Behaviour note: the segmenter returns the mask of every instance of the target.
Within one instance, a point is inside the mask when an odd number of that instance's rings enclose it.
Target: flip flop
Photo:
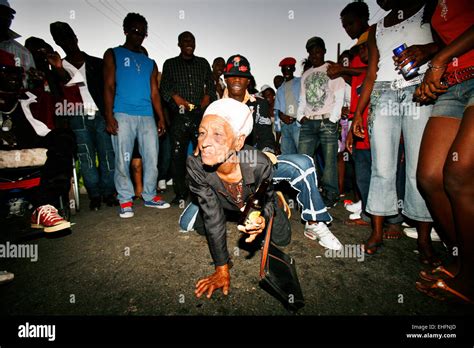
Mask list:
[[[421,292],[437,300],[444,301],[454,301],[458,302],[462,300],[461,302],[465,304],[474,304],[474,303],[471,299],[457,291],[451,288],[446,284],[444,280],[439,279],[435,282],[429,283],[424,284],[420,282],[416,282],[416,288]]]
[[[379,242],[377,242],[363,245],[364,253],[364,254],[368,256],[372,256],[376,254],[383,246],[383,241]]]
[[[439,266],[429,271],[420,271],[419,276],[420,274],[420,278],[426,281],[430,282],[434,282],[440,279],[444,280],[447,279],[451,279],[455,277],[455,275],[447,270],[444,266]]]

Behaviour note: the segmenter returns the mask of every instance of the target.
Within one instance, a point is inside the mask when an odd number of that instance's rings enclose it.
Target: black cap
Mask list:
[[[325,50],[326,50],[324,40],[319,37],[313,37],[309,39],[306,44],[306,49],[308,52],[311,48],[315,47],[319,47],[324,49]]]
[[[237,54],[230,57],[227,62],[224,73],[224,77],[239,76],[251,78],[252,76],[250,72],[250,65],[247,59],[241,55]]]
[[[51,23],[50,26],[50,32],[54,40],[55,40],[59,37],[67,36],[76,37],[76,36],[73,30],[68,23],[62,22],[56,21],[58,22]]]
[[[9,0],[0,0],[0,6],[4,8],[5,9],[6,9],[12,14],[16,14],[16,11],[13,9],[11,7],[8,1]]]

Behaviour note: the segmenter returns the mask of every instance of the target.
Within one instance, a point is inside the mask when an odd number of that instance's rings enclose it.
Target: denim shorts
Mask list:
[[[474,79],[470,79],[459,84],[453,86],[448,89],[446,93],[440,95],[435,103],[431,117],[446,117],[462,119],[465,109],[474,105]]]

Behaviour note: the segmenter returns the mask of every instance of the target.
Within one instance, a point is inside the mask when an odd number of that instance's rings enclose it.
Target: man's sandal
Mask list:
[[[430,283],[426,283],[416,282],[416,288],[421,292],[437,300],[444,301],[452,301],[461,302],[465,304],[474,304],[474,303],[471,299],[457,291],[451,288],[446,284],[444,280],[438,279],[437,281]]]
[[[434,282],[440,279],[444,280],[447,279],[451,279],[455,277],[455,275],[447,270],[444,266],[438,266],[430,271],[426,271],[422,270],[419,274],[421,279],[422,279],[429,282]]]

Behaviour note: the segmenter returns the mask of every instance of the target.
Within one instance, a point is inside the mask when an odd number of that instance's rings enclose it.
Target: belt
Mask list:
[[[327,114],[318,115],[304,116],[309,120],[318,120],[329,119],[331,115],[330,113],[325,113]]]
[[[474,66],[456,70],[452,72],[449,72],[443,75],[442,79],[448,86],[452,86],[474,78]]]
[[[423,73],[407,81],[408,80],[402,79],[397,79],[392,81],[390,87],[392,90],[396,90],[405,88],[411,86],[420,84],[423,80],[424,76],[424,73]]]

